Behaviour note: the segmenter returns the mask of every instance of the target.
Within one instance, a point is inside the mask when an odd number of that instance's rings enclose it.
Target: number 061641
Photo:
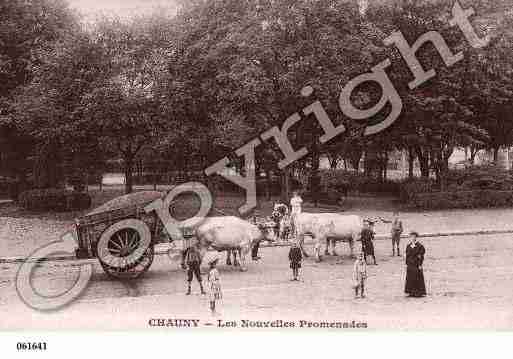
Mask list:
[[[47,349],[47,343],[45,342],[18,342],[17,345],[17,350],[20,351],[46,351]]]

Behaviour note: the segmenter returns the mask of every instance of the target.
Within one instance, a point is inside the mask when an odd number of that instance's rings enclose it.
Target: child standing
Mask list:
[[[402,222],[399,218],[399,214],[398,212],[394,212],[394,218],[392,224],[392,228],[391,233],[393,252],[392,256],[395,256],[395,251],[397,247],[397,256],[401,256],[399,246],[400,248],[400,241],[401,235],[403,232],[403,226]]]
[[[301,250],[298,245],[297,242],[293,242],[290,250],[289,253],[290,268],[292,269],[293,276],[292,281],[298,281],[299,275],[299,270],[301,267],[302,258],[302,254]]]
[[[201,293],[202,295],[206,294],[204,290],[203,285],[200,267],[201,267],[202,258],[199,247],[199,241],[195,240],[186,250],[183,254],[182,259],[182,267],[187,270],[187,277],[188,287],[186,295],[191,295],[191,285],[194,275],[196,277],[200,286]]]
[[[298,226],[296,218],[302,211],[302,205],[303,201],[301,197],[300,196],[298,191],[293,191],[293,196],[290,201],[291,209],[291,218],[293,229],[293,233],[297,240],[298,234]]]
[[[360,253],[354,265],[353,274],[353,287],[355,290],[355,298],[358,298],[359,292],[361,292],[361,298],[364,298],[365,282],[367,278],[367,267],[366,262],[364,258],[364,254]]]
[[[219,272],[216,267],[219,260],[220,259],[216,258],[209,263],[210,269],[209,268],[208,280],[210,299],[210,308],[213,315],[217,314],[216,313],[216,301],[217,301],[222,299],[222,295]]]
[[[292,197],[290,202],[291,206],[291,215],[293,216],[301,213],[302,211],[302,205],[303,201],[301,197],[300,196],[298,191],[293,191],[293,197]]]
[[[363,229],[361,235],[362,246],[362,250],[364,257],[366,263],[367,257],[370,256],[374,259],[374,265],[377,265],[374,249],[374,245],[373,242],[375,234],[374,229],[374,223],[370,221],[366,221]]]

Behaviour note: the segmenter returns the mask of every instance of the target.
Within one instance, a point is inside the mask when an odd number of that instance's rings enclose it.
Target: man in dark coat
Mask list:
[[[425,252],[425,249],[423,245],[417,241],[418,233],[413,231],[410,235],[411,241],[406,248],[406,262],[407,268],[405,289],[405,293],[412,297],[422,297],[426,295],[426,290],[423,272],[423,264]]]
[[[374,251],[374,247],[373,242],[375,234],[373,228],[374,223],[370,221],[366,221],[363,229],[361,233],[362,249],[363,254],[364,252],[365,260],[367,264],[367,256],[372,256],[374,261],[374,265],[377,265],[376,259]]]

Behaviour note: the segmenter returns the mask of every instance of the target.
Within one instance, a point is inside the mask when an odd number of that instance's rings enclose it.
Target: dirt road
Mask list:
[[[337,264],[338,258],[328,257],[325,262],[318,264],[309,259],[304,262],[303,282],[291,282],[287,259],[287,248],[267,248],[262,251],[263,261],[250,264],[248,272],[242,273],[224,265],[220,266],[225,298],[220,307],[221,316],[213,319],[208,312],[208,299],[200,295],[197,286],[192,296],[185,296],[185,276],[176,262],[171,262],[167,256],[159,256],[148,274],[134,282],[123,283],[111,280],[105,276],[97,264],[89,287],[81,298],[70,306],[56,313],[44,314],[30,310],[23,305],[16,294],[14,281],[17,265],[2,265],[0,273],[0,310],[3,314],[0,329],[150,329],[149,320],[157,318],[200,319],[217,325],[217,320],[236,320],[238,325],[242,319],[265,320],[271,319],[317,321],[366,322],[370,329],[429,329],[436,328],[513,329],[513,242],[508,235],[433,238],[422,240],[427,249],[425,273],[429,295],[422,299],[405,298],[403,294],[404,258],[391,258],[389,241],[377,241],[378,266],[369,266],[368,295],[366,299],[353,299],[350,283],[352,263],[347,256],[348,248],[339,246],[343,264]],[[71,285],[78,270],[77,263],[45,263],[36,270],[35,286],[41,289],[42,294],[52,295]]]

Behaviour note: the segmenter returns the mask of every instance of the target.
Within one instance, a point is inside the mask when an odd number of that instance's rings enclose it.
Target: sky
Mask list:
[[[71,8],[75,9],[87,16],[91,16],[98,13],[102,13],[108,15],[128,16],[143,13],[147,13],[152,11],[156,8],[163,7],[173,7],[173,0],[67,0]]]

